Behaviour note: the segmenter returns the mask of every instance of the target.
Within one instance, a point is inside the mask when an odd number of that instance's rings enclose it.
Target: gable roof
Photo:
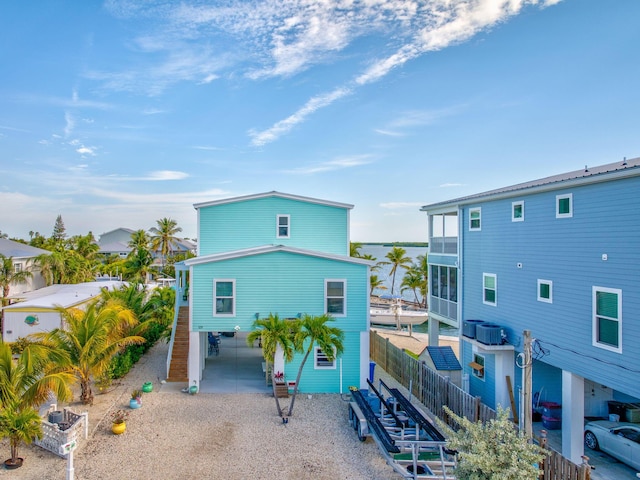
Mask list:
[[[332,254],[310,250],[289,247],[282,245],[266,245],[262,246],[227,252],[213,254],[197,257],[180,262],[187,266],[195,265],[257,255],[276,252],[283,252],[327,259],[350,263],[373,266],[375,262],[354,257]]]
[[[475,203],[479,201],[493,200],[501,198],[505,198],[546,191],[555,190],[576,186],[609,181],[622,178],[640,176],[640,157],[631,159],[594,167],[587,166],[583,169],[547,177],[540,179],[492,190],[485,192],[427,205],[421,207],[420,211],[435,210],[444,207],[456,206]]]
[[[231,198],[199,203],[193,205],[195,209],[224,204],[274,197],[299,201],[347,209],[352,209],[354,206],[350,204],[341,203],[301,196],[283,193],[274,191],[264,193],[235,197]]]
[[[462,368],[451,347],[452,346],[427,346],[426,348],[435,366],[436,370],[461,370]]]
[[[0,253],[6,257],[23,258],[30,258],[45,254],[50,254],[50,251],[42,249],[4,238],[0,238]]]

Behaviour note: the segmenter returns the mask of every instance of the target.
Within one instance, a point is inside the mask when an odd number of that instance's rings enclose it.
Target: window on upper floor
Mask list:
[[[512,222],[515,222],[524,221],[524,201],[515,201],[517,202],[512,202]]]
[[[437,297],[448,301],[457,302],[457,268],[439,265],[431,265],[431,296]]]
[[[496,274],[483,273],[483,303],[488,305],[497,306],[497,278]]]
[[[473,376],[484,381],[485,375],[484,369],[485,363],[485,357],[481,355],[477,354],[473,354],[473,361],[468,364],[472,369]]]
[[[229,279],[214,279],[214,309],[213,316],[235,316],[235,280]]]
[[[326,313],[330,314],[335,317],[346,316],[346,280],[328,279],[325,282],[325,307]]]
[[[335,352],[335,348],[333,354],[333,360],[330,360],[326,354],[321,347],[315,347],[314,352],[314,369],[335,369],[336,367]]]
[[[593,345],[605,349],[622,354],[622,290],[594,286],[592,290],[593,330]]]
[[[290,238],[290,215],[277,215],[277,235],[276,233],[277,238]]]
[[[549,303],[553,303],[553,282],[549,280],[537,279],[537,300],[543,302]]]
[[[21,263],[14,263],[14,273],[19,273],[23,271],[23,264]]]
[[[469,230],[481,230],[481,208],[474,208],[469,210]]]
[[[567,218],[572,217],[573,212],[572,205],[572,194],[563,194],[556,196],[556,218]]]

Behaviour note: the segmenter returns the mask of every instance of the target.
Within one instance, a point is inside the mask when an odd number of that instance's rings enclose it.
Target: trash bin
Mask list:
[[[615,414],[619,416],[620,421],[626,421],[626,404],[622,402],[614,401],[608,401],[608,414]]]
[[[369,379],[373,384],[374,379],[374,375],[376,363],[372,361],[370,361],[369,368]]]

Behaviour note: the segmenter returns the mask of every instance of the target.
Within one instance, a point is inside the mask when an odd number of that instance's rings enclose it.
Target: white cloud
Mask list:
[[[89,155],[94,156],[96,155],[94,149],[83,145],[77,149],[76,148],[76,152],[82,155]]]
[[[150,173],[147,177],[142,179],[155,181],[180,180],[188,178],[189,176],[188,174],[183,172],[166,170],[156,171]]]
[[[72,134],[75,127],[75,120],[70,112],[66,111],[68,112],[65,112],[65,118],[64,137],[68,137]]]
[[[306,104],[293,114],[285,119],[278,122],[268,129],[261,131],[250,131],[249,134],[252,139],[251,143],[255,146],[262,146],[276,140],[281,136],[287,133],[297,125],[302,122],[310,115],[319,109],[329,105],[338,100],[351,93],[350,89],[340,87],[326,94],[316,96],[310,99]]]
[[[302,174],[306,175],[310,174],[321,173],[355,167],[371,163],[370,155],[355,155],[357,156],[343,157],[313,166],[303,167],[284,171],[284,173],[295,174]]]

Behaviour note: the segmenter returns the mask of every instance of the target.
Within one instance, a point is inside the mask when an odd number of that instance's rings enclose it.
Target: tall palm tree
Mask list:
[[[162,259],[162,267],[164,270],[164,265],[166,261],[166,257],[173,252],[173,247],[179,239],[175,235],[183,230],[182,228],[177,226],[177,221],[166,217],[156,221],[158,226],[150,229],[153,234],[151,238],[153,249],[160,252]]]
[[[392,265],[390,272],[390,274],[392,277],[392,281],[391,294],[394,295],[395,282],[396,274],[399,267],[407,269],[409,264],[412,262],[411,258],[406,255],[406,250],[400,247],[393,247],[386,255],[387,261],[380,262],[381,264]]]
[[[362,243],[358,242],[350,242],[350,251],[349,256],[359,258],[361,257],[360,250],[362,247]]]
[[[14,465],[19,464],[18,449],[21,443],[30,443],[34,438],[42,438],[41,419],[36,408],[47,400],[53,392],[60,401],[66,401],[72,398],[72,392],[70,387],[74,380],[74,376],[68,369],[69,359],[64,353],[40,343],[28,343],[23,350],[15,359],[8,343],[0,342],[0,422],[0,437],[8,437],[10,442],[11,460]]]
[[[91,387],[91,378],[100,378],[108,367],[112,358],[126,346],[136,344],[140,344],[146,341],[143,337],[136,335],[128,335],[129,330],[137,325],[138,321],[132,311],[123,307],[119,301],[112,300],[99,307],[96,302],[91,302],[85,311],[75,308],[66,309],[60,306],[56,309],[62,317],[64,328],[58,328],[48,332],[38,333],[31,335],[53,346],[66,354],[70,359],[72,371],[80,384],[81,392],[80,400],[85,404],[91,404],[93,400],[93,393]]]
[[[424,277],[418,272],[414,269],[410,268],[405,274],[401,282],[400,291],[403,292],[407,290],[411,290],[414,294],[415,304],[421,304],[418,294],[419,290],[421,292],[425,281]]]
[[[296,322],[279,318],[277,314],[269,314],[268,318],[256,319],[253,325],[254,330],[249,333],[247,337],[247,343],[252,346],[256,340],[260,340],[268,370],[270,364],[273,365],[277,351],[281,351],[286,362],[290,362],[293,358],[295,353],[293,337],[296,330]],[[276,391],[275,382],[272,382],[273,392],[277,407],[278,415],[282,417],[283,412]]]
[[[64,253],[59,251],[52,251],[52,252],[39,255],[35,259],[35,264],[39,266],[47,286],[55,284],[66,283],[66,278],[67,274],[66,269],[66,265]]]
[[[7,257],[0,253],[0,287],[2,287],[2,302],[1,306],[6,306],[7,298],[9,295],[10,287],[12,283],[24,283],[33,276],[30,270],[26,269],[16,272],[13,260],[13,257]]]
[[[341,355],[344,349],[343,341],[344,335],[343,331],[336,327],[327,324],[334,321],[333,317],[329,314],[325,314],[318,316],[312,316],[304,313],[294,338],[295,351],[304,352],[304,356],[298,370],[293,395],[289,407],[287,416],[291,416],[297,394],[301,376],[305,363],[312,352],[316,344],[322,349],[328,360],[333,361],[337,356]]]
[[[383,280],[378,277],[378,275],[373,274],[369,276],[370,290],[370,296],[372,296],[373,292],[376,288],[384,290],[388,287],[384,286]]]

